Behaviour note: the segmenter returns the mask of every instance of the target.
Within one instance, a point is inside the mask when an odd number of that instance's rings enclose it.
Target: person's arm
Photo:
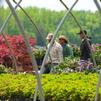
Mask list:
[[[88,40],[86,40],[85,43],[86,51],[89,53],[91,53],[91,42]]]
[[[60,45],[60,47],[58,47],[58,52],[60,63],[63,62],[63,49]]]
[[[49,53],[47,58],[45,62],[45,65],[47,65],[47,64],[52,62],[50,58],[51,58],[50,53]],[[48,44],[47,47],[48,50],[50,44]]]
[[[90,45],[89,40],[87,41],[86,39],[85,44],[85,57],[89,59],[91,58],[91,43]]]

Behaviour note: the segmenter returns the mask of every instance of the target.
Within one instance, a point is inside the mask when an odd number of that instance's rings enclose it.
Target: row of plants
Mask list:
[[[78,47],[74,47],[73,49],[74,57],[69,57],[65,58],[63,62],[57,66],[55,68],[55,73],[59,73],[66,72],[64,73],[69,72],[74,72],[78,71],[78,70],[80,67],[79,63],[80,59],[80,49]],[[98,71],[96,70],[101,68],[101,44],[96,44],[94,45],[93,46],[93,52],[92,57],[94,58],[97,65],[97,67],[92,66],[94,67],[92,69],[91,67],[89,71],[92,72],[90,71],[94,72]]]
[[[7,40],[9,41],[12,47],[12,49],[14,53],[17,63],[18,67],[24,68],[26,71],[27,69],[28,68],[32,70],[32,67],[31,60],[28,54],[27,48],[24,41],[22,36],[20,35],[16,36],[18,35],[9,36],[11,35],[6,35]],[[0,64],[2,64],[6,66],[7,67],[13,67],[12,55],[9,50],[8,46],[7,46],[5,41],[2,36],[1,34],[0,37]],[[61,63],[58,67],[57,65],[56,71],[60,72],[64,71],[62,70],[68,67],[72,69],[76,69],[74,68],[78,67],[78,65],[80,54],[80,49],[78,47],[74,47],[73,49],[74,57],[72,58],[69,57],[65,59],[63,63]],[[39,47],[35,47],[36,42],[34,41],[36,40],[30,37],[29,40],[32,47],[34,47],[33,50],[33,55],[35,55],[38,66],[40,66],[42,63],[42,61],[44,57],[46,51],[45,48]],[[98,66],[99,67],[101,67],[101,46],[100,44],[96,44],[95,46],[94,44],[94,51],[93,56],[95,59]]]
[[[101,66],[101,44],[96,44],[94,47],[95,51],[93,55],[95,59],[96,63],[100,68]]]
[[[68,68],[75,70],[79,67],[80,54],[80,50],[79,47],[73,47],[73,52],[74,56],[73,57],[69,57],[65,58],[63,62],[59,65],[55,67],[55,72],[60,73],[66,71],[67,71]],[[101,58],[101,45],[100,44],[97,44],[93,45],[93,54],[92,55],[95,60],[98,67],[101,68],[101,60],[100,62]],[[34,51],[34,54],[37,60],[40,60],[41,58],[41,64],[43,59],[43,58],[45,54],[45,50],[41,48],[42,49],[38,49]]]
[[[70,74],[66,74],[54,75],[50,74],[42,75],[43,76],[42,81],[42,83],[44,91],[46,101],[94,101],[95,94],[96,90],[96,86],[98,79],[98,74],[94,73],[86,75],[85,73],[68,73]],[[6,74],[1,74],[0,77],[0,97],[1,101],[2,99],[10,101],[15,101],[11,99],[15,99],[19,98],[26,99],[31,99],[28,101],[32,101],[35,90],[36,82],[36,77],[30,74],[20,74],[16,75]],[[101,89],[100,87],[99,92],[98,101],[101,101]],[[39,92],[38,94],[38,99],[39,97]],[[24,99],[23,101],[25,101]]]
[[[63,62],[64,63],[62,63],[56,67],[57,70],[61,69],[62,70],[68,67],[68,68],[75,69],[79,66],[80,54],[80,48],[78,47],[73,47],[73,52],[74,56],[70,57],[66,57]],[[100,67],[101,63],[100,59],[101,61],[101,45],[99,44],[95,44],[93,47],[93,54],[92,54],[98,66]],[[42,49],[39,49],[35,50],[33,54],[35,55],[36,59],[43,59],[43,58],[45,54],[45,50],[41,48]]]

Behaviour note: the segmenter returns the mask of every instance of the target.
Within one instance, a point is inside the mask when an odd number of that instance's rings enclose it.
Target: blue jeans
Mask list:
[[[44,68],[45,68],[44,73],[45,74],[50,73],[51,69],[51,63],[47,63],[49,64],[46,64]]]

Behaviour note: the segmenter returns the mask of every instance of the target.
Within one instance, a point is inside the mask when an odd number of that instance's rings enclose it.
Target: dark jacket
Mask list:
[[[81,44],[80,47],[80,59],[83,60],[88,60],[91,56],[91,52],[89,46],[89,45],[87,44],[89,43],[91,47],[91,41],[88,39],[84,39]],[[88,41],[88,43],[87,42]]]

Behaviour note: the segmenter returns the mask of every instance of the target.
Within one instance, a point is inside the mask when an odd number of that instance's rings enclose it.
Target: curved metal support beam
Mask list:
[[[98,94],[101,82],[101,71],[100,69],[99,80],[98,78],[98,83],[96,87],[96,91],[95,100],[93,101],[98,101]]]
[[[5,34],[3,32],[6,26],[10,19],[12,15],[12,13],[10,13],[8,17],[6,19],[4,23],[0,29],[0,34],[2,34],[3,38],[4,38],[7,45],[9,49],[11,54],[12,54],[12,57],[15,68],[16,72],[18,72],[16,59],[13,53],[14,53],[12,49],[12,47],[8,40],[6,38]],[[16,5],[14,9],[16,9],[18,6],[22,1],[23,0],[20,0],[17,5]]]
[[[32,16],[29,16],[27,12],[22,8],[20,4],[18,5],[20,8],[29,19],[32,24],[36,29],[39,35],[40,36],[44,39],[42,36],[41,32],[40,31],[35,23],[31,17]],[[36,99],[37,95],[36,91],[35,90],[34,101],[36,101],[37,97]],[[12,1],[16,4],[18,3],[14,0]],[[49,53],[50,60],[52,61],[50,55]],[[47,49],[46,43],[45,45],[46,49]],[[37,89],[38,91],[38,87],[37,85]],[[44,43],[45,43],[45,42],[44,41]]]
[[[99,11],[100,15],[101,13],[101,7],[98,1],[96,0],[94,0],[94,2],[96,6]]]
[[[52,39],[50,43],[50,46],[46,52],[43,62],[41,68],[41,73],[43,73],[44,69],[43,69],[46,61],[51,48],[55,39],[58,32],[62,26],[65,21],[65,19],[66,19],[68,15],[71,11],[78,1],[79,0],[76,0],[72,6],[69,10],[69,12],[68,10],[62,19],[57,27],[56,31],[55,31]]]
[[[96,89],[96,93],[94,101],[98,101],[98,94],[101,82],[101,69],[100,72],[98,82]],[[94,0],[94,2],[101,16],[101,7],[98,1],[96,0]]]
[[[93,101],[97,101],[98,99],[98,93],[101,81],[101,69],[100,71],[98,83],[96,89],[96,93],[95,100]],[[71,11],[70,15],[71,14],[78,26],[79,26],[80,30],[83,30],[81,26],[75,17],[72,13]],[[101,15],[101,8],[97,0],[94,0],[95,3]],[[92,54],[92,56],[94,64],[94,66],[98,66],[96,64],[95,58],[93,56]],[[60,1],[66,8],[68,11],[68,8],[65,3],[61,0]],[[90,46],[88,42],[89,48]],[[83,33],[84,33],[84,32],[83,31]]]
[[[55,39],[58,32],[62,26],[65,21],[65,20],[71,11],[78,1],[79,0],[76,0],[69,10],[69,12],[68,10],[62,19],[57,27],[56,31],[54,32],[53,37],[50,43],[50,45],[47,51],[46,52],[43,62],[41,67],[40,74],[41,75],[44,71],[44,66],[46,61],[51,48]],[[36,92],[37,93],[38,86],[36,86],[36,89],[34,99],[36,95],[37,96]],[[36,99],[33,100],[36,101]]]
[[[77,19],[72,13],[71,11],[70,13],[77,25],[84,34],[85,34],[82,27]],[[93,58],[93,53],[91,49],[90,43],[89,43],[87,39],[87,43],[89,47],[89,51],[90,50],[93,61],[95,67],[97,67],[97,66],[94,56]],[[61,0],[60,1],[64,6],[67,10],[69,9],[65,3]],[[86,37],[85,38],[86,40]]]
[[[75,16],[71,13],[73,12],[70,12],[71,15],[79,27],[81,31],[82,29],[82,28]],[[64,6],[68,11],[69,9],[65,3],[61,0],[60,1]]]
[[[28,16],[28,13],[22,8],[20,4],[18,5],[19,7],[29,19],[32,24],[36,29],[40,37],[42,37],[42,39],[44,39],[40,31],[37,26],[33,20],[29,14]],[[18,3],[14,0],[12,1],[16,4]],[[45,45],[45,42],[44,43]]]
[[[6,26],[9,22],[10,19],[12,15],[12,13],[10,13],[6,19],[4,23],[0,29],[0,33],[4,33],[3,32]],[[17,9],[18,5],[23,1],[21,0],[17,3],[17,4],[14,9]]]
[[[33,52],[28,40],[28,39],[25,32],[24,33],[24,28],[22,24],[21,24],[19,19],[14,9],[9,0],[6,0],[7,4],[9,5],[10,9],[11,10],[16,21],[21,32],[25,42],[28,49],[28,52],[31,58],[32,63],[33,67],[33,70],[35,70],[35,74],[37,79],[37,83],[39,88],[41,101],[45,101],[42,87],[39,73],[38,72],[37,64],[34,56],[33,57]]]

